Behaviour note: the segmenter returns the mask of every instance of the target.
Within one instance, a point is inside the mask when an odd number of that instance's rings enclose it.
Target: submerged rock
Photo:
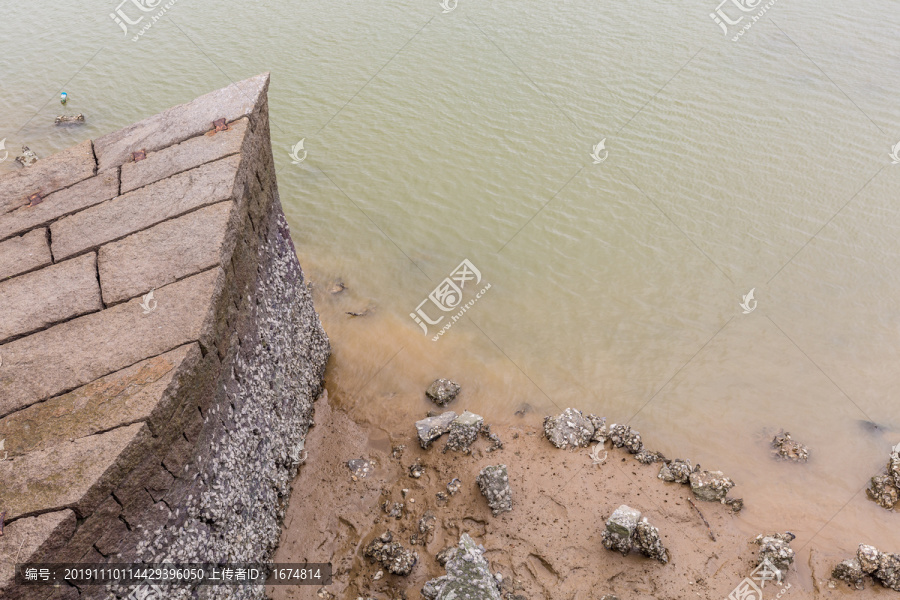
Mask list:
[[[631,454],[639,454],[643,449],[643,445],[640,433],[626,425],[616,424],[611,424],[608,437],[615,447],[625,447]]]
[[[799,462],[804,462],[808,460],[809,454],[808,447],[793,440],[789,432],[785,432],[782,430],[772,439],[772,446],[774,449],[774,453],[777,458]]]
[[[454,400],[459,393],[461,388],[459,384],[448,379],[437,379],[429,385],[426,391],[426,396],[439,406],[445,406]]]
[[[641,517],[641,512],[626,505],[621,505],[612,514],[606,522],[601,538],[605,548],[626,555],[631,551],[634,543],[633,536]]]
[[[601,420],[591,415],[586,416],[579,410],[572,408],[568,408],[562,413],[554,417],[546,416],[543,423],[544,434],[551,443],[558,448],[564,449],[569,448],[587,447],[592,440],[595,433],[595,420],[600,424]]]
[[[393,536],[392,532],[388,531],[373,540],[364,550],[364,555],[371,562],[381,564],[384,569],[393,574],[402,576],[408,575],[418,560],[418,556],[416,552],[405,548],[397,542],[392,542]]]
[[[835,566],[832,572],[832,577],[837,580],[843,581],[857,589],[863,589],[865,585],[866,574],[863,570],[858,559],[854,558],[843,561]]]
[[[790,543],[796,536],[788,531],[784,533],[761,534],[754,541],[760,546],[759,561],[761,563],[768,560],[770,564],[784,575],[787,570],[793,562],[794,558],[794,551],[790,547]]]
[[[23,154],[15,158],[15,162],[16,162],[25,167],[30,166],[35,163],[38,159],[37,155],[31,150],[27,146],[23,146],[22,149]]]
[[[661,467],[658,477],[665,481],[685,484],[689,483],[690,475],[694,472],[699,471],[699,465],[692,467],[691,460],[676,459],[668,462]]]
[[[374,464],[370,461],[361,458],[359,459],[351,459],[346,463],[351,473],[351,478],[355,481],[365,477],[374,470]]]
[[[691,473],[689,479],[692,492],[700,499],[707,501],[715,501],[724,502],[729,491],[735,486],[734,482],[720,471],[696,471]]]
[[[468,452],[472,443],[477,439],[478,434],[482,427],[484,421],[483,417],[467,411],[457,417],[450,423],[448,440],[443,450],[445,453],[448,449],[459,452]]]
[[[459,415],[453,411],[449,411],[437,416],[428,417],[422,420],[416,421],[415,425],[420,445],[423,449],[427,449],[433,441],[437,439],[442,435],[450,430],[450,426],[454,419]]]
[[[645,517],[637,525],[634,535],[634,546],[637,551],[666,565],[669,560],[669,555],[667,549],[663,546],[658,529],[649,523]]]
[[[445,564],[447,574],[427,582],[420,593],[427,600],[501,600],[500,586],[491,572],[488,564],[484,557],[485,549],[474,542],[468,534],[462,534],[458,547],[453,548],[452,552],[445,550],[441,554],[447,553]]]
[[[487,466],[483,468],[477,478],[477,483],[482,493],[486,498],[493,515],[496,516],[502,513],[511,511],[512,507],[511,494],[507,466],[502,464],[494,466]]]

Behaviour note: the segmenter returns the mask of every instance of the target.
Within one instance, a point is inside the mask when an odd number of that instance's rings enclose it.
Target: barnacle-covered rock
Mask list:
[[[568,408],[562,413],[554,417],[546,416],[543,425],[545,436],[555,447],[563,449],[570,448],[587,447],[595,434],[595,426],[591,419],[575,408]]]
[[[689,479],[692,492],[699,498],[706,501],[717,501],[724,502],[729,491],[735,486],[734,482],[720,471],[696,471],[691,474]]]
[[[611,424],[608,437],[615,447],[625,447],[631,454],[638,454],[643,449],[643,445],[640,433],[626,425],[616,424]]]
[[[509,479],[506,465],[498,465],[494,466],[488,466],[483,468],[477,478],[477,483],[482,493],[486,498],[493,515],[496,516],[504,512],[511,511],[512,507],[511,492],[509,484]]]
[[[772,446],[774,449],[774,454],[777,458],[799,462],[804,462],[808,460],[809,456],[809,451],[808,447],[793,440],[789,432],[785,432],[782,430],[772,439]]]
[[[662,465],[658,478],[670,482],[685,484],[689,483],[690,475],[694,472],[699,470],[699,465],[693,467],[689,459],[676,459]]]
[[[388,531],[376,538],[364,549],[364,555],[373,563],[377,562],[385,569],[394,575],[409,575],[417,561],[418,557],[416,552],[405,548],[397,542],[392,542],[393,536],[392,532]]]
[[[606,522],[604,531],[601,536],[602,542],[605,548],[626,555],[631,551],[634,543],[633,536],[641,517],[641,512],[626,505],[621,505],[612,514]]]
[[[835,566],[832,572],[832,577],[837,580],[843,581],[857,589],[863,589],[865,585],[866,574],[863,570],[858,559],[854,558],[843,561]]]
[[[900,489],[896,486],[894,477],[890,475],[879,475],[871,478],[870,483],[865,492],[869,498],[884,508],[891,509],[900,501]]]
[[[440,415],[426,418],[415,422],[415,425],[420,445],[423,449],[427,449],[433,441],[437,439],[442,435],[450,430],[450,425],[458,416],[456,412],[452,411],[448,411]]]
[[[445,406],[454,400],[457,396],[461,388],[459,384],[447,379],[437,379],[429,385],[426,391],[426,396],[439,406]]]
[[[452,552],[447,552],[445,566],[447,574],[427,582],[422,590],[422,596],[427,600],[501,600],[500,588],[484,557],[485,549],[474,542],[468,534],[462,534],[459,544]]]
[[[665,462],[666,460],[665,456],[661,453],[657,451],[650,451],[645,449],[641,451],[635,455],[635,459],[644,464],[650,464],[658,462]]]
[[[448,449],[459,452],[468,452],[472,443],[477,439],[478,434],[482,427],[484,420],[482,416],[466,411],[457,417],[450,423],[448,440],[443,450],[445,453]]]
[[[760,564],[767,560],[770,564],[781,572],[783,576],[794,560],[794,551],[790,547],[790,542],[795,539],[795,535],[789,532],[782,533],[762,534],[756,537],[755,542],[760,546],[759,559]]]
[[[663,546],[658,529],[649,523],[645,517],[637,525],[634,534],[634,548],[639,552],[664,564],[668,564],[669,556],[667,549]]]

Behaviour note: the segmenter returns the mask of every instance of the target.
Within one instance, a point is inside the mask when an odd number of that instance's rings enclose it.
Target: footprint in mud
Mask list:
[[[535,579],[545,590],[553,588],[559,584],[559,574],[552,564],[544,557],[535,553],[530,553],[527,558],[526,562],[528,569]]]

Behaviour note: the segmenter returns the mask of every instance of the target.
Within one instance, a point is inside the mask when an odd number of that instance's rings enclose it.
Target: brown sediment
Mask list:
[[[485,546],[492,571],[502,573],[507,588],[530,598],[584,599],[609,593],[625,598],[724,598],[756,566],[756,550],[736,525],[737,516],[722,504],[709,503],[707,512],[719,535],[715,544],[694,514],[688,486],[662,482],[656,477],[660,465],[642,465],[621,449],[610,449],[607,464],[593,466],[588,449],[566,451],[553,448],[541,433],[540,415],[532,415],[521,425],[492,427],[504,443],[503,449],[488,453],[489,442],[480,436],[471,455],[441,451],[446,435],[422,450],[411,422],[383,432],[374,432],[325,398],[316,403],[316,423],[305,443],[310,455],[296,480],[275,562],[332,562],[335,582],[327,589],[338,598],[372,597],[377,598],[418,598],[425,581],[445,573],[435,558],[441,550],[456,543],[463,532]],[[606,518],[622,503],[640,509],[658,528],[672,559],[667,566],[634,554],[625,557],[603,549],[600,538]],[[408,577],[385,574],[376,581],[373,577],[382,567],[365,560],[362,548],[387,530],[393,532],[395,540],[418,552],[418,562]],[[475,481],[483,466],[507,464],[513,500],[513,510],[494,518]],[[318,597],[314,586],[268,588],[273,600]],[[345,461],[361,457],[375,462],[375,469],[368,477],[353,481]],[[418,523],[428,512],[436,517],[433,532],[420,534]],[[390,517],[381,507],[386,502],[404,504],[401,519]],[[418,460],[426,467],[420,479],[410,478],[407,468]],[[463,482],[460,491],[451,497],[446,485],[456,477]],[[392,457],[392,447],[405,446],[400,458]],[[438,491],[450,496],[443,502],[437,498]]]

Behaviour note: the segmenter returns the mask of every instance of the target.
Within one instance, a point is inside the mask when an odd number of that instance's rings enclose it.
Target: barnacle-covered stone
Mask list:
[[[483,417],[467,411],[457,417],[450,423],[448,440],[442,452],[449,450],[460,452],[469,452],[472,443],[476,440],[484,421]]]
[[[667,550],[663,545],[657,528],[649,523],[647,519],[643,518],[636,526],[634,534],[634,548],[641,553],[664,564],[668,563],[669,559],[669,555]]]
[[[388,531],[374,539],[365,548],[364,555],[372,563],[379,563],[386,570],[395,575],[409,575],[417,561],[418,557],[417,552],[404,548],[400,543],[392,541],[393,537],[392,532]]]
[[[661,453],[657,451],[650,451],[645,449],[641,451],[635,455],[635,459],[644,464],[650,464],[658,462],[663,462],[666,460],[665,456]]]
[[[832,572],[832,577],[837,580],[845,582],[857,589],[863,589],[865,585],[866,574],[863,570],[858,559],[854,558],[843,561],[835,566]]]
[[[431,417],[416,421],[415,425],[420,445],[423,449],[427,449],[433,441],[437,439],[442,435],[450,430],[450,426],[454,419],[458,416],[456,412],[452,411],[448,411],[440,415]]]
[[[485,496],[494,516],[507,512],[512,510],[512,504],[507,465],[488,466],[483,468],[477,478],[477,483],[483,495]]]
[[[808,460],[809,456],[809,451],[808,447],[793,440],[789,432],[780,431],[772,440],[772,445],[776,457],[782,459],[797,462],[804,462]]]
[[[724,502],[729,491],[735,486],[734,482],[720,471],[696,471],[691,474],[689,479],[692,492],[700,499],[707,501],[717,501]]]
[[[868,574],[872,574],[878,569],[881,555],[881,552],[873,546],[864,544],[860,544],[857,553],[857,558],[863,571]]]
[[[689,483],[691,474],[699,469],[699,465],[693,467],[689,459],[676,459],[662,465],[658,478],[670,482],[685,484]]]
[[[437,379],[429,385],[426,391],[426,396],[439,406],[444,406],[453,401],[457,396],[461,388],[459,384],[448,379]]]
[[[794,534],[788,532],[783,533],[761,534],[754,541],[760,546],[759,557],[759,562],[762,563],[767,560],[772,566],[780,571],[783,576],[794,560],[794,551],[790,547],[790,543],[795,538]]]
[[[884,508],[891,509],[900,501],[900,489],[896,486],[894,477],[890,475],[879,475],[871,478],[870,483],[865,492],[869,498]]]
[[[500,586],[490,570],[488,563],[484,557],[485,549],[474,542],[468,534],[462,534],[458,546],[447,552],[445,566],[447,574],[427,582],[422,590],[422,596],[427,600],[501,600]]]
[[[641,512],[626,505],[621,505],[612,514],[606,522],[604,531],[601,536],[602,542],[605,548],[626,555],[631,551],[634,543],[633,536],[641,517]]]
[[[631,454],[638,454],[643,449],[643,445],[640,433],[633,429],[629,426],[620,424],[611,424],[608,437],[615,447],[625,447]]]
[[[555,446],[562,449],[570,448],[587,447],[592,440],[595,432],[595,424],[579,410],[572,408],[568,408],[560,414],[554,417],[549,416],[545,417],[543,424],[544,433],[548,440]]]

